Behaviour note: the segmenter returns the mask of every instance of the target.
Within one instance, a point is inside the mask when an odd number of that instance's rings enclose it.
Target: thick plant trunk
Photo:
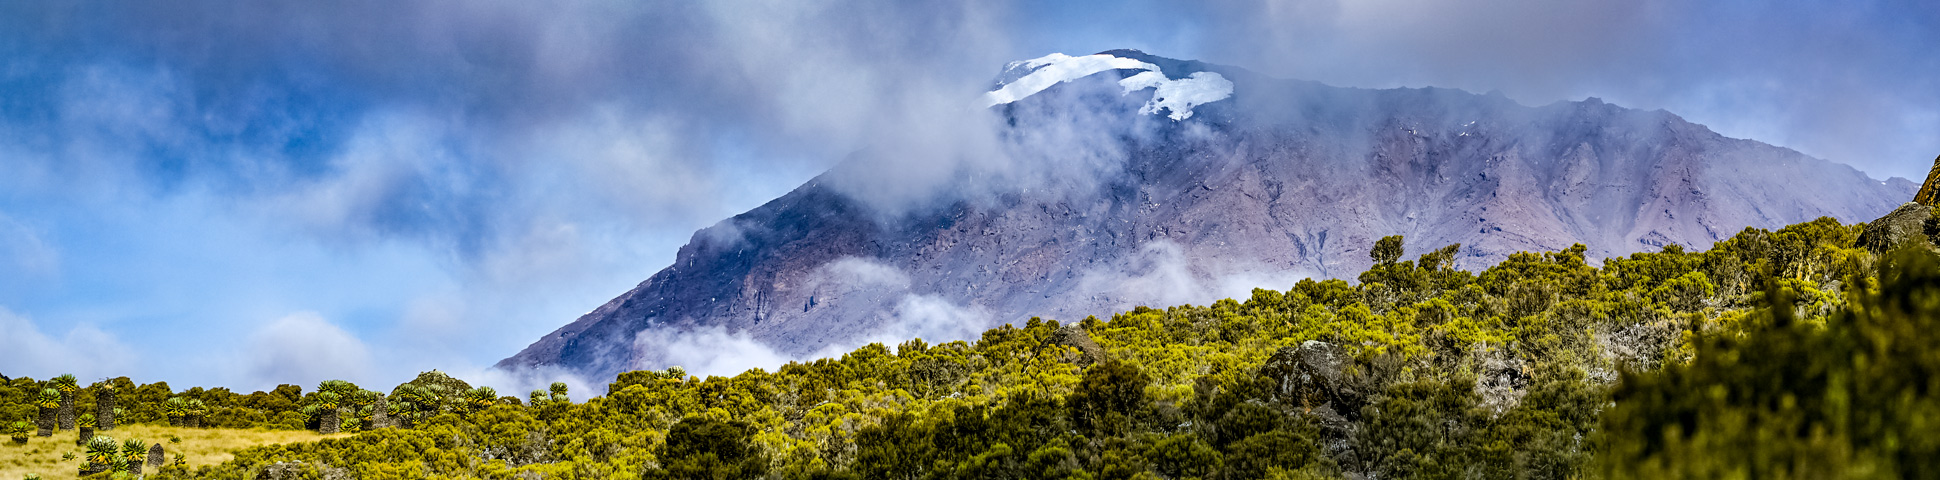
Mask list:
[[[63,431],[75,429],[76,424],[75,403],[75,392],[66,391],[62,391],[60,405],[57,413],[58,429]]]
[[[91,463],[85,465],[79,469],[79,476],[84,477],[106,471],[109,466]]]
[[[55,416],[58,409],[41,407],[39,410],[39,414],[36,422],[38,430],[36,436],[47,437],[52,436],[56,421]]]
[[[386,428],[390,427],[391,420],[388,414],[388,407],[387,400],[380,395],[374,404],[371,422],[366,428],[368,430]]]
[[[165,459],[165,453],[164,449],[160,443],[156,443],[149,448],[147,455],[147,465],[159,468],[164,465]]]
[[[319,420],[319,432],[325,434],[333,434],[340,432],[341,423],[338,410],[333,408],[328,408],[323,411]]]
[[[83,445],[94,436],[95,431],[95,427],[79,427],[78,433],[76,441],[76,445]]]
[[[125,471],[133,475],[141,476],[142,472],[143,462],[139,461],[133,461],[131,462],[125,462],[126,464]]]
[[[117,406],[117,393],[111,390],[102,389],[97,391],[96,397],[97,403],[97,429],[103,431],[113,430],[115,426],[115,416],[114,411]]]

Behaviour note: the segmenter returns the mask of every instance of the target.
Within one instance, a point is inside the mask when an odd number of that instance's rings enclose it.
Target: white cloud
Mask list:
[[[43,379],[62,374],[73,374],[84,381],[130,374],[136,364],[137,354],[113,335],[89,324],[75,325],[59,338],[51,337],[43,332],[29,319],[0,306],[0,340],[6,344],[0,350],[0,372],[10,376],[30,376]]]
[[[299,183],[266,205],[270,220],[293,221],[322,238],[363,237],[386,233],[411,233],[410,228],[422,226],[452,227],[448,204],[473,193],[477,168],[453,148],[453,133],[440,122],[419,112],[393,111],[368,114],[347,138],[342,153],[328,160],[334,173],[319,179]]]
[[[607,384],[595,382],[556,367],[536,367],[508,370],[491,367],[471,367],[457,370],[446,370],[446,373],[475,387],[482,386],[492,387],[501,396],[512,396],[524,401],[529,400],[529,393],[534,390],[548,390],[553,382],[565,382],[568,386],[568,397],[576,401],[583,401],[594,396],[605,396]]]
[[[325,380],[342,379],[360,383],[368,380],[373,367],[370,352],[361,340],[313,312],[299,312],[281,318],[261,327],[249,336],[244,361],[248,389],[281,384],[313,385]]]
[[[708,326],[688,331],[670,331],[662,329],[649,329],[637,333],[633,346],[638,352],[655,352],[660,363],[667,366],[680,366],[691,374],[702,376],[733,376],[753,368],[763,368],[771,371],[791,360],[796,359],[781,354],[743,332],[730,332],[719,326]]]
[[[818,282],[838,290],[867,290],[889,293],[894,300],[895,309],[882,313],[885,317],[878,327],[860,337],[833,343],[837,355],[870,342],[895,343],[918,337],[935,342],[972,338],[990,326],[991,313],[984,307],[959,305],[940,295],[915,293],[911,288],[912,282],[907,272],[885,263],[860,257],[844,257],[820,266]],[[830,353],[826,350],[815,356]]]
[[[985,330],[991,327],[992,313],[980,306],[963,306],[937,295],[906,294],[898,302],[891,322],[869,338],[873,341],[894,344],[913,338],[921,338],[931,342],[943,342],[976,338]]]
[[[1090,270],[1081,277],[1078,288],[1084,292],[1095,292],[1116,302],[1111,308],[1126,309],[1140,305],[1163,306],[1186,304],[1206,304],[1225,298],[1243,300],[1250,298],[1253,288],[1286,289],[1302,279],[1311,278],[1310,274],[1269,265],[1222,261],[1216,258],[1195,258],[1180,245],[1169,240],[1159,240],[1143,245],[1138,254],[1122,264]]]
[[[612,212],[638,226],[670,223],[693,224],[712,221],[732,213],[724,203],[723,182],[712,163],[699,161],[709,154],[695,146],[701,134],[675,119],[653,114],[639,114],[612,107],[595,107],[580,115],[534,128],[513,144],[519,153],[507,160],[522,188],[516,193],[535,196],[524,200],[555,209],[590,208]]]
[[[869,343],[893,345],[916,337],[933,343],[974,339],[990,326],[992,314],[982,306],[957,304],[941,295],[911,293],[909,274],[895,267],[865,258],[846,257],[827,263],[819,269],[820,281],[839,289],[865,289],[888,292],[895,308],[881,313],[875,328],[850,338],[833,341],[817,351],[803,355],[784,354],[743,331],[730,331],[720,326],[707,326],[681,331],[652,328],[637,333],[632,348],[642,363],[633,368],[660,368],[678,366],[695,375],[732,376],[756,367],[772,371],[789,362],[838,357]]]
[[[858,257],[843,257],[823,265],[818,273],[823,281],[848,288],[886,288],[896,290],[908,289],[910,285],[910,279],[908,275],[897,268],[883,263]]]
[[[1173,305],[1198,301],[1203,302],[1208,293],[1192,270],[1193,265],[1187,259],[1182,247],[1175,242],[1160,240],[1143,245],[1138,255],[1121,271],[1108,272],[1101,276],[1086,276],[1080,284],[1097,290],[1114,292],[1113,296],[1156,305]]]

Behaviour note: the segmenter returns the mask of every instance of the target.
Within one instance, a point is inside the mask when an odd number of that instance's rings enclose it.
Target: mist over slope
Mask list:
[[[1754,141],[1727,138],[1668,112],[1631,110],[1592,99],[1530,108],[1498,96],[1435,88],[1370,90],[1268,78],[1235,68],[1113,50],[1098,71],[1048,58],[1012,64],[994,91],[1009,93],[963,119],[939,119],[941,150],[893,138],[769,203],[697,233],[670,267],[498,364],[503,368],[558,367],[597,377],[666,365],[724,361],[722,355],[756,355],[747,366],[880,340],[964,338],[988,327],[1033,316],[1073,320],[1143,305],[1201,303],[1263,287],[1283,289],[1304,276],[1351,278],[1370,264],[1366,251],[1381,235],[1405,235],[1410,254],[1460,242],[1459,268],[1480,268],[1516,251],[1554,250],[1583,242],[1591,259],[1615,256],[1675,243],[1702,249],[1747,227],[1773,228],[1828,215],[1846,222],[1869,221],[1911,198],[1918,185],[1903,179],[1877,180],[1849,167]],[[1037,73],[1065,67],[1065,77],[1029,79]],[[1044,88],[1004,88],[1031,80]],[[743,367],[730,357],[720,373]]]

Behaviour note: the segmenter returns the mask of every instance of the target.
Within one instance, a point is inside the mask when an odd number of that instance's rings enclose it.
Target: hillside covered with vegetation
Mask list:
[[[969,478],[1907,478],[1940,473],[1940,331],[1940,256],[1920,247],[1877,254],[1856,245],[1863,227],[1824,219],[1772,231],[1750,229],[1701,253],[1673,247],[1592,264],[1579,248],[1518,255],[1478,273],[1452,269],[1455,245],[1405,260],[1398,236],[1371,246],[1375,266],[1354,281],[1311,281],[1204,306],[1142,307],[1104,319],[1038,320],[992,329],[971,342],[871,344],[839,357],[701,379],[678,369],[624,373],[600,396],[573,404],[561,385],[518,399],[433,372],[383,393],[342,382],[248,394],[110,379],[85,388],[17,378],[0,387],[0,420],[32,422],[68,397],[78,411],[95,412],[98,391],[117,391],[120,422],[360,431],[352,436],[244,449],[222,465],[162,469],[162,477],[249,478]]]

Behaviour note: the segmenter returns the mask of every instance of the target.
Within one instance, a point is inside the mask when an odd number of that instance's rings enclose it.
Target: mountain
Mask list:
[[[1411,254],[1460,243],[1458,267],[1481,268],[1512,252],[1557,250],[1582,242],[1593,260],[1677,244],[1702,249],[1747,227],[1774,228],[1827,215],[1848,222],[1872,220],[1911,198],[1918,186],[1904,179],[1876,180],[1855,169],[1751,140],[1728,138],[1665,111],[1640,111],[1590,99],[1529,108],[1498,94],[1480,95],[1449,89],[1361,89],[1271,78],[1233,67],[1155,57],[1132,50],[1077,57],[1057,55],[1011,64],[986,99],[1009,153],[1043,159],[1049,170],[1016,177],[1048,179],[955,194],[931,205],[888,213],[843,187],[846,177],[871,174],[866,165],[845,164],[760,207],[696,233],[673,265],[502,362],[500,367],[557,367],[597,377],[728,353],[722,346],[756,344],[791,359],[874,340],[963,338],[987,327],[1037,316],[1069,321],[1145,305],[1207,302],[1260,287],[1284,289],[1302,277],[1352,278],[1370,264],[1368,249],[1383,235],[1404,235]]]

